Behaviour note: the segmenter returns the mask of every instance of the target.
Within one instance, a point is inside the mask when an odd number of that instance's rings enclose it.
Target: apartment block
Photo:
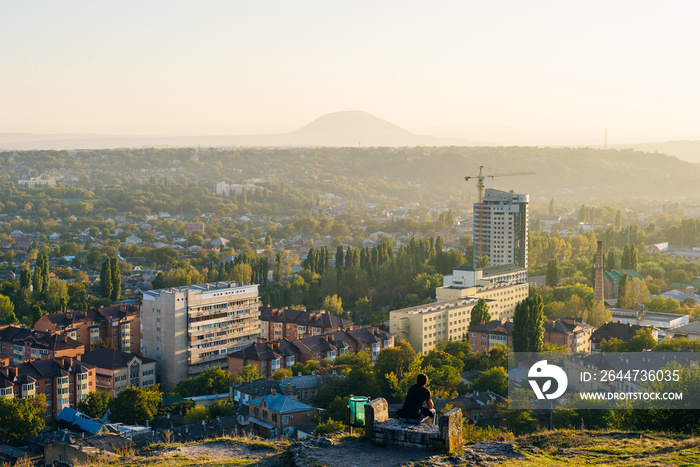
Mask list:
[[[77,402],[87,397],[88,394],[96,391],[96,372],[94,366],[73,358],[54,358],[46,360],[39,360],[12,366],[0,367],[0,397],[32,398],[43,394],[46,398],[46,403],[41,413],[45,419],[55,421],[57,416],[64,407],[76,408]]]
[[[398,338],[408,340],[416,351],[426,354],[435,348],[438,342],[445,340],[451,341],[463,339],[466,335],[473,307],[479,302],[477,298],[461,298],[403,309],[390,311],[390,332]],[[490,310],[498,303],[487,298],[487,304]]]
[[[140,306],[136,304],[132,305],[121,304],[112,306],[44,315],[34,324],[33,328],[42,331],[61,333],[84,344],[87,351],[92,350],[96,341],[100,339],[109,339],[120,351],[140,354],[141,337],[140,316]]]
[[[486,256],[490,266],[495,266],[511,264],[527,269],[528,265],[528,219],[529,195],[490,189],[486,189],[483,198],[483,204],[474,203],[474,211],[473,264],[478,264],[479,255]]]
[[[234,282],[217,282],[211,283],[162,289],[144,292],[141,313],[142,335],[142,356],[156,360],[156,371],[164,387],[172,387],[178,382],[207,369],[217,367],[228,368],[228,353],[244,348],[257,341],[260,334],[260,303],[257,285],[240,286]]]

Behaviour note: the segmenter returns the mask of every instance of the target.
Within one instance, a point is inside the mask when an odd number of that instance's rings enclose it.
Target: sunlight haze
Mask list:
[[[700,138],[698,39],[698,2],[601,1],[581,2],[534,1],[452,2],[203,1],[97,2],[6,1],[0,5],[0,56],[2,60],[0,133],[55,133],[133,135],[248,135],[294,131],[326,113],[361,109],[417,134],[461,138],[485,144],[602,144],[607,127],[609,144]]]

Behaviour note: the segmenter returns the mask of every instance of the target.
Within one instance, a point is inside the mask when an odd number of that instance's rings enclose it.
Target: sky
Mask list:
[[[609,144],[700,138],[700,27],[700,1],[600,1],[570,2],[537,0],[441,1],[221,1],[205,0],[131,1],[3,0],[0,4],[0,134],[16,132],[145,135],[243,135],[292,131],[326,113],[360,109],[419,134],[460,137],[483,143],[520,144],[603,144],[606,127]]]

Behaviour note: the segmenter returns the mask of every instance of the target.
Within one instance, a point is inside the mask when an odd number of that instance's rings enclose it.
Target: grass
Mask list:
[[[186,443],[175,442],[171,443],[157,443],[147,446],[137,453],[131,452],[105,459],[94,461],[84,467],[141,467],[157,465],[159,467],[187,467],[192,466],[215,467],[242,466],[254,464],[285,449],[290,443],[283,441],[271,441],[241,437],[217,437]],[[205,449],[207,445],[213,445],[211,455],[190,456],[179,452],[170,452],[179,448],[194,448],[201,447]],[[225,455],[215,455],[217,445],[229,445],[234,451],[230,452],[231,458],[222,459]],[[246,457],[236,457],[238,455]]]
[[[633,433],[610,431],[590,431],[557,430],[522,436],[516,439],[514,444],[526,457],[505,462],[506,466],[527,465],[540,467],[569,465],[578,466],[595,464],[601,466],[646,466],[650,465],[687,466],[700,465],[700,438],[676,434],[658,433]]]

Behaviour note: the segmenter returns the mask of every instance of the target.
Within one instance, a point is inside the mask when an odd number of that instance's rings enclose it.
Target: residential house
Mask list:
[[[229,353],[229,370],[234,374],[242,372],[244,366],[249,365],[255,366],[260,377],[271,377],[276,370],[283,368],[289,369],[296,362],[304,363],[311,360],[318,361],[325,359],[332,361],[340,355],[349,355],[365,351],[369,352],[373,361],[382,349],[393,347],[395,338],[390,334],[375,327],[360,328],[344,330],[292,340],[285,338],[261,343],[257,343],[235,352]]]
[[[272,394],[249,401],[249,422],[253,433],[264,438],[293,435],[296,427],[310,422],[319,413],[318,409],[290,397],[279,394]]]
[[[504,319],[499,320],[493,320],[489,322],[474,326],[469,328],[468,333],[468,339],[473,352],[487,351],[497,345],[503,345],[512,351],[512,342],[511,338],[512,334],[513,324],[512,320]]]
[[[700,340],[700,321],[695,321],[695,322],[675,327],[667,330],[666,333],[669,338],[685,338],[693,340]]]
[[[331,314],[325,311],[317,312],[310,312],[286,308],[282,309],[267,307],[262,307],[260,316],[261,326],[261,341],[273,340],[283,338],[293,339],[322,334],[355,326],[352,322]]]
[[[96,369],[96,389],[100,392],[106,392],[113,398],[123,389],[128,387],[143,388],[156,383],[155,371],[156,367],[156,361],[130,353],[123,352],[115,349],[100,348],[84,354],[80,357],[81,361],[94,365]]]
[[[112,306],[44,315],[33,325],[36,330],[56,332],[66,335],[84,344],[86,350],[91,350],[98,339],[109,339],[121,352],[141,353],[140,347],[141,343],[140,306],[136,304],[121,304]]]
[[[556,319],[549,319],[544,325],[544,340],[555,346],[563,346],[569,351],[577,353],[578,352],[591,353],[591,337],[594,327],[584,322],[579,318],[558,318]]]
[[[281,393],[286,396],[293,396],[298,400],[305,402],[309,402],[314,399],[327,379],[319,375],[314,374],[310,375],[303,375],[299,374],[299,375],[284,379],[279,382]]]
[[[243,382],[234,382],[229,389],[230,400],[235,403],[247,406],[250,401],[257,398],[271,394],[279,389],[280,382],[267,378],[259,378],[259,379]]]
[[[655,339],[658,340],[658,329],[653,326],[645,326],[629,323],[607,322],[592,332],[591,339],[591,349],[593,352],[600,351],[602,342],[611,339],[616,338],[626,342],[635,337],[638,331],[647,329],[651,331]]]
[[[439,412],[445,408],[448,404],[453,408],[458,408],[462,410],[464,419],[475,425],[483,427],[488,426],[500,426],[503,419],[503,408],[506,402],[505,396],[497,394],[489,390],[477,392],[460,396],[454,399],[435,400],[435,409]]]

